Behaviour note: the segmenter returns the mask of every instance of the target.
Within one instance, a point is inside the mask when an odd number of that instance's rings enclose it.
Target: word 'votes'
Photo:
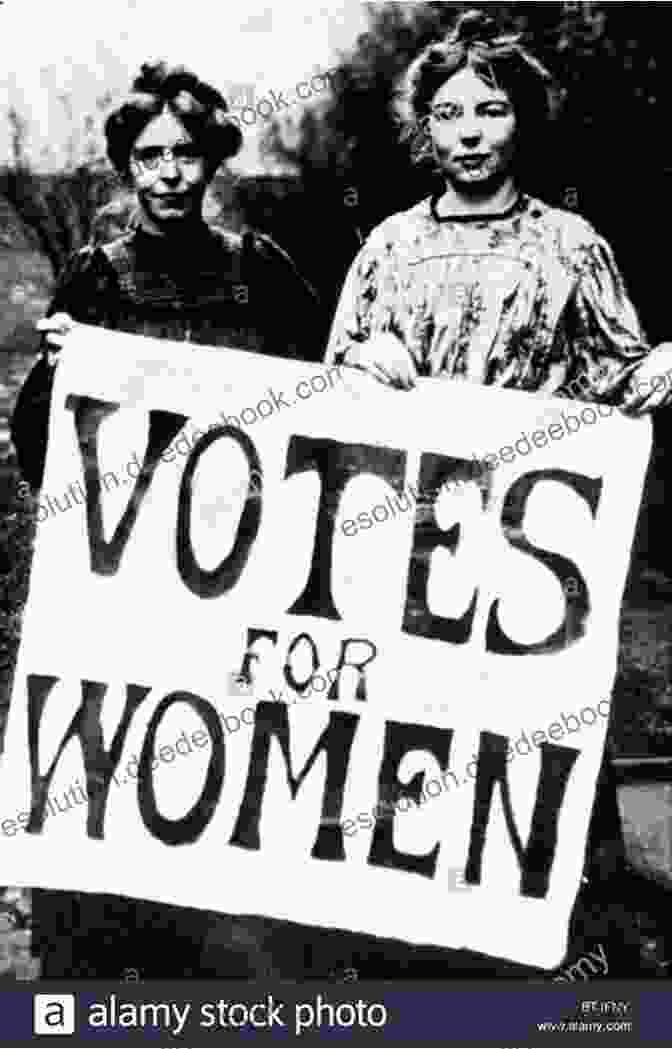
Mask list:
[[[216,598],[232,590],[239,581],[255,543],[260,526],[263,498],[263,469],[257,449],[247,434],[234,426],[215,426],[197,440],[185,464],[179,488],[176,536],[176,561],[181,581],[200,599]],[[310,569],[304,589],[286,614],[341,620],[332,595],[332,552],[336,515],[347,484],[359,474],[373,475],[387,482],[398,496],[407,484],[405,450],[362,444],[346,444],[330,439],[291,435],[288,447],[284,479],[309,471],[317,472],[321,485]],[[527,472],[514,481],[504,498],[500,525],[511,548],[531,557],[552,573],[561,586],[564,605],[563,621],[547,638],[524,645],[505,635],[498,618],[499,598],[489,608],[486,635],[486,650],[497,654],[524,655],[562,650],[584,635],[590,606],[587,584],[577,565],[571,559],[531,544],[523,529],[527,501],[538,483],[547,481],[565,486],[582,498],[595,518],[602,492],[602,479],[555,468]],[[480,489],[482,513],[488,508],[491,492],[489,467],[476,461],[423,452],[416,486],[428,496],[415,521],[402,626],[405,633],[460,645],[469,642],[480,590],[476,586],[469,606],[459,619],[438,615],[429,610],[428,593],[431,554],[439,547],[456,554],[462,531],[458,522],[446,531],[439,527],[435,513],[436,501],[444,484],[473,482]],[[119,409],[119,404],[70,394],[65,407],[73,411],[84,471],[87,523],[91,570],[98,575],[115,575],[162,454],[188,420],[186,416],[162,410],[149,412],[149,435],[143,463],[127,505],[109,541],[104,538],[98,441],[100,423]],[[193,479],[201,457],[215,442],[234,441],[247,461],[250,483],[231,550],[215,569],[205,570],[198,564],[191,537]]]

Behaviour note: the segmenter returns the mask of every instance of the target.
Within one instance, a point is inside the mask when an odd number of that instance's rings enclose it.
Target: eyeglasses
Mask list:
[[[201,162],[204,158],[199,148],[192,144],[179,144],[172,148],[164,147],[147,147],[133,151],[132,158],[140,167],[147,171],[157,171],[161,163],[174,162],[180,170],[190,168]]]

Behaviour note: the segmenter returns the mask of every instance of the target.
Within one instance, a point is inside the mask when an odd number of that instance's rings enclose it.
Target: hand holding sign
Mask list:
[[[65,344],[65,340],[75,329],[76,323],[70,315],[64,312],[59,312],[37,322],[36,328],[45,334],[47,360],[50,366],[55,366],[58,362],[58,354]]]
[[[415,384],[417,369],[411,356],[402,342],[390,332],[374,336],[362,343],[353,343],[347,351],[345,358],[346,365],[362,370],[384,384],[403,389],[411,389]]]

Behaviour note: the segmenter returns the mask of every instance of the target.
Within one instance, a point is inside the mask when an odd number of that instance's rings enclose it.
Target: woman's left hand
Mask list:
[[[627,388],[628,390],[621,407],[626,414],[638,416],[672,402],[672,343],[664,343],[652,350],[632,374]]]

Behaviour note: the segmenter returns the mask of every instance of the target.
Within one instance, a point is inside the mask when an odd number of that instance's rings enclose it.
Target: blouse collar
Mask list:
[[[513,202],[502,212],[487,214],[483,213],[467,215],[449,215],[443,216],[438,213],[437,208],[441,193],[435,193],[429,199],[429,207],[432,218],[438,223],[487,223],[509,218],[516,213],[523,210],[529,199],[520,191]]]

